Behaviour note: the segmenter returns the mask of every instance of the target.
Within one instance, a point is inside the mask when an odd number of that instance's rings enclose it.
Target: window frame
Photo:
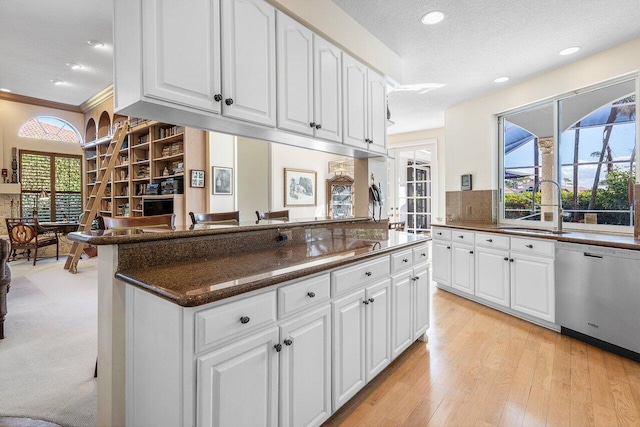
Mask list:
[[[34,116],[23,122],[18,130],[17,137],[22,138],[40,141],[44,141],[57,143],[74,144],[84,145],[84,141],[80,132],[74,125],[67,120],[56,116],[46,115],[37,115],[39,116]],[[49,138],[41,138],[23,135],[21,135],[22,130],[26,124],[32,121],[36,121],[40,124],[40,119],[52,119],[61,122],[76,134],[78,141],[67,141]],[[49,135],[49,133],[45,133],[44,136]]]
[[[554,181],[558,182],[558,175],[561,170],[561,159],[559,153],[560,136],[562,132],[560,121],[560,103],[564,100],[582,94],[601,89],[620,83],[635,80],[636,110],[635,124],[636,128],[635,137],[636,151],[634,184],[640,184],[640,118],[637,113],[640,102],[640,78],[638,72],[633,72],[611,79],[544,99],[493,115],[497,121],[498,143],[498,173],[497,177],[498,199],[498,224],[512,226],[533,226],[537,228],[552,230],[556,226],[556,221],[524,221],[516,219],[506,219],[504,209],[505,182],[504,175],[505,171],[504,158],[504,119],[512,115],[536,108],[546,104],[553,103],[554,121],[553,127],[554,149],[555,154],[553,176]],[[571,222],[563,222],[563,230],[588,231],[593,231],[613,233],[634,234],[634,226],[627,226],[604,224],[591,224]],[[554,190],[553,201],[558,204],[557,194]]]
[[[50,221],[55,222],[57,221],[55,197],[57,193],[55,185],[55,159],[59,157],[64,158],[75,158],[79,160],[80,166],[80,192],[79,190],[81,204],[80,211],[82,212],[84,208],[83,202],[84,200],[84,164],[82,155],[63,153],[38,151],[32,150],[19,150],[18,156],[19,164],[19,177],[21,186],[20,191],[20,215],[22,218],[23,208],[23,194],[33,194],[41,192],[39,191],[23,191],[22,184],[22,169],[23,165],[22,158],[22,154],[45,156],[49,157],[50,167],[50,176],[49,180],[50,184],[49,198],[50,212]],[[60,194],[77,194],[74,192],[60,192]]]

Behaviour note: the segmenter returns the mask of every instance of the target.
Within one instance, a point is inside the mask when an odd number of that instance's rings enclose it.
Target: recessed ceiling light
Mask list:
[[[65,64],[73,70],[77,70],[82,68],[83,67],[79,64],[71,62],[68,62]]]
[[[445,17],[444,13],[439,11],[432,11],[424,15],[421,19],[422,23],[426,25],[433,25],[438,23],[442,21]]]
[[[56,79],[51,79],[50,81],[55,85],[63,85],[64,83],[63,81]]]
[[[97,40],[88,40],[87,43],[91,46],[95,48],[100,48],[104,47],[104,43]]]
[[[0,92],[4,92],[9,93],[11,92],[11,90],[6,88],[0,88]]]
[[[494,79],[495,84],[496,83],[501,83],[505,82],[509,80],[509,77],[505,76]]]
[[[565,55],[569,55],[578,52],[581,48],[576,46],[574,47],[570,47],[563,50],[559,52],[559,54],[565,56]]]

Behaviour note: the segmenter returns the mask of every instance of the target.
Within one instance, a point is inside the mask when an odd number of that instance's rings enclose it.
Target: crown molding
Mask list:
[[[77,106],[40,99],[6,92],[0,92],[0,100],[4,100],[12,102],[34,105],[49,108],[79,113],[82,113],[80,106]]]
[[[113,89],[114,89],[113,85],[110,85],[104,89],[93,96],[78,106],[79,110],[83,113],[85,113],[92,109],[109,98],[113,96]]]

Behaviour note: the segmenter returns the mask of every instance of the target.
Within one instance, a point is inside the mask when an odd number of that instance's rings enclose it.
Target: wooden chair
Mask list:
[[[389,225],[389,229],[391,230],[400,231],[404,231],[405,229],[405,221],[400,221],[402,222],[390,222]]]
[[[256,211],[257,219],[256,224],[261,220],[273,219],[277,220],[281,220],[288,221],[289,219],[289,210],[281,210],[283,211],[262,212]]]
[[[160,228],[175,229],[174,223],[175,219],[175,214],[166,214],[162,215],[141,217],[101,217],[105,229],[120,229],[143,228]]]
[[[207,213],[198,213],[188,212],[193,226],[197,224],[222,224],[226,223],[233,224],[239,224],[240,211],[233,211],[231,212]]]
[[[36,218],[6,218],[6,224],[11,246],[10,250],[13,254],[13,258],[15,261],[17,249],[22,249],[27,251],[27,260],[30,259],[31,250],[34,249],[33,264],[34,266],[36,263],[38,248],[56,244],[56,259],[59,260],[59,242],[57,233],[40,227]]]

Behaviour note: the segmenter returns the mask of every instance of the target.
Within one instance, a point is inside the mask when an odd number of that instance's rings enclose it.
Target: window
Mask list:
[[[636,80],[632,79],[594,88],[501,116],[501,144],[503,177],[502,184],[502,219],[540,222],[553,221],[556,209],[558,188],[546,180],[553,180],[560,185],[564,222],[606,226],[633,226],[633,186],[636,176],[637,119],[636,114]]]
[[[81,156],[68,155],[62,154],[21,151],[20,156],[21,204],[23,217],[29,217],[36,216],[40,222],[57,221],[78,221],[79,217],[82,212],[82,183]]]
[[[55,117],[39,116],[29,120],[22,125],[18,134],[20,137],[24,137],[54,141],[58,141],[74,143],[81,143],[82,141],[80,134],[71,124],[61,119]]]
[[[425,149],[397,149],[396,154],[396,166],[397,176],[395,182],[397,186],[397,197],[398,215],[397,220],[406,224],[405,230],[410,233],[421,234],[430,229],[431,225],[432,203],[431,185],[432,181],[431,172],[431,153]]]

